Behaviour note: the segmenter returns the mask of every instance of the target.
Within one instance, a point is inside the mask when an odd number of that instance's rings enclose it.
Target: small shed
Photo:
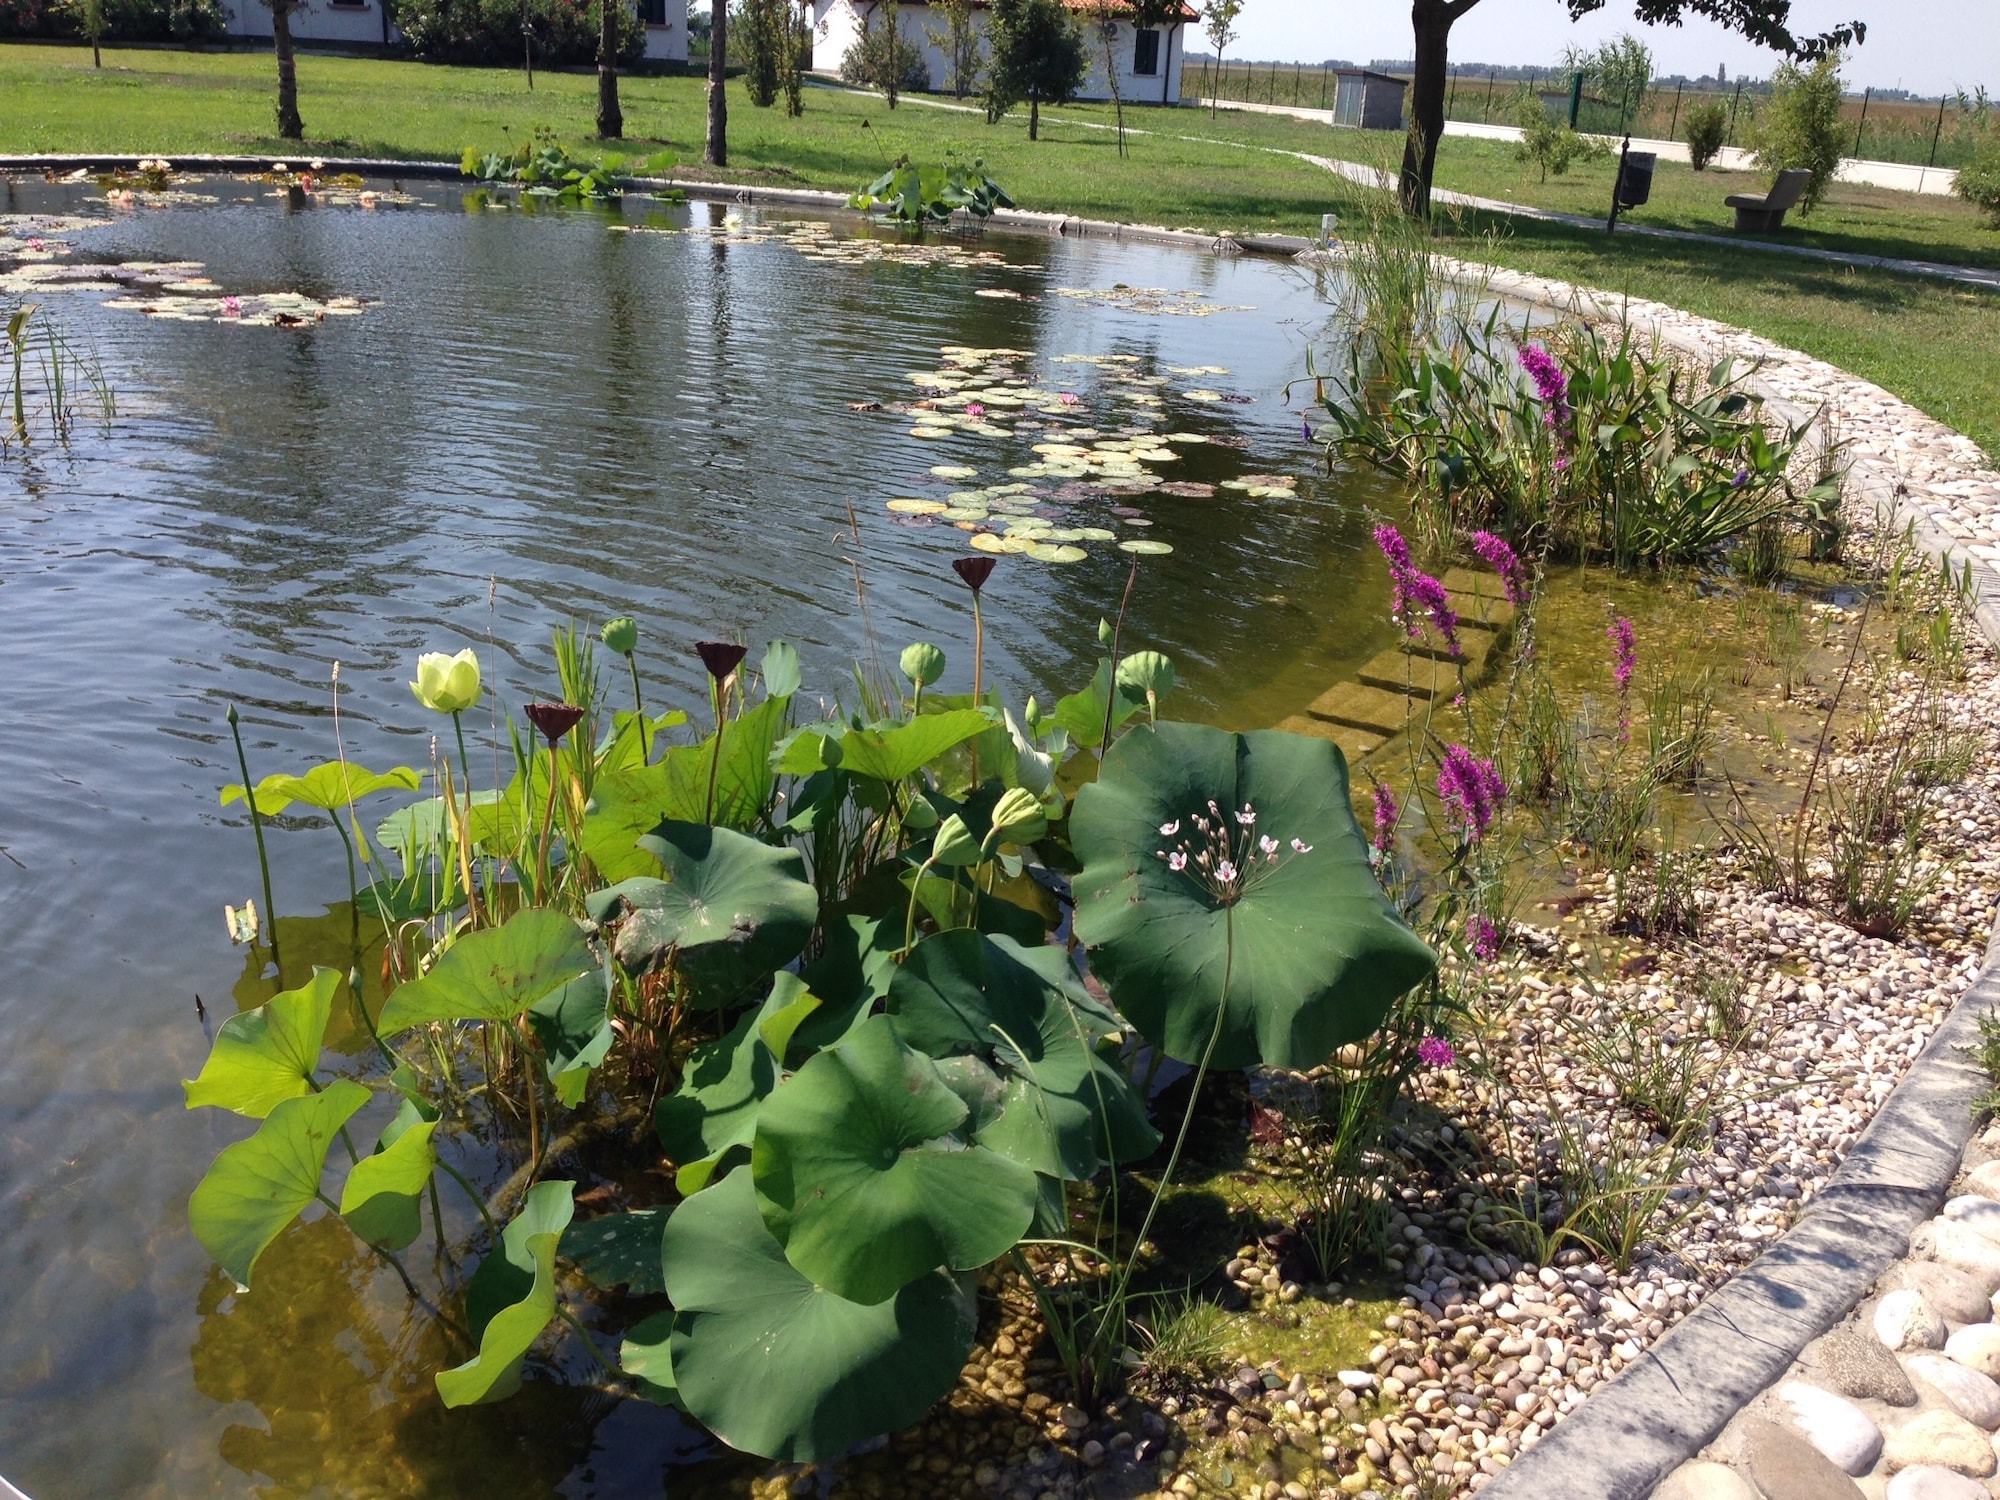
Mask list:
[[[1403,106],[1406,81],[1395,76],[1364,69],[1334,69],[1335,89],[1332,117],[1333,125],[1375,130],[1401,130],[1403,123]]]

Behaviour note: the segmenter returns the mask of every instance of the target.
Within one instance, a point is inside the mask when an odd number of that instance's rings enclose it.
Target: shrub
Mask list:
[[[102,27],[101,40],[106,43],[139,41],[197,43],[223,36],[226,22],[217,0],[100,0],[97,8]],[[87,7],[83,0],[0,0],[0,37],[74,37],[88,35]]]
[[[885,26],[868,28],[859,40],[849,48],[840,63],[840,75],[843,81],[853,85],[886,88],[889,79],[894,78],[897,88],[903,91],[927,91],[932,86],[928,68],[919,47]]]
[[[1692,167],[1696,171],[1704,171],[1723,147],[1728,126],[1728,110],[1719,100],[1707,100],[1694,104],[1685,114],[1684,137],[1689,148]]]
[[[1988,133],[1971,162],[1959,169],[1953,189],[1957,195],[1982,211],[1993,228],[2000,229],[2000,134]]]
[[[1575,159],[1587,151],[1586,142],[1564,122],[1560,122],[1552,117],[1539,98],[1531,93],[1524,93],[1516,107],[1516,118],[1524,133],[1515,153],[1522,162],[1537,164],[1541,170],[1541,180],[1546,181],[1550,175],[1562,176]]]
[[[422,61],[513,68],[522,64],[524,19],[530,23],[536,63],[554,66],[587,66],[595,63],[600,22],[597,7],[578,0],[391,0],[391,20],[401,30],[413,54]],[[643,60],[644,30],[630,6],[620,5],[616,22],[619,66],[631,67]]]
[[[1845,132],[1840,116],[1841,94],[1838,54],[1829,54],[1806,68],[1787,62],[1774,74],[1772,98],[1756,130],[1756,162],[1767,171],[1806,168],[1812,175],[1797,208],[1801,215],[1810,213],[1822,199],[1842,158]]]

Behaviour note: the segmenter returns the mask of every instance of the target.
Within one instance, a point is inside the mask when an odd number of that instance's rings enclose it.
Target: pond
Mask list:
[[[185,201],[68,234],[70,264],[167,266],[188,299],[294,293],[359,310],[299,328],[243,326],[255,317],[151,318],[86,289],[34,295],[72,341],[94,349],[120,408],[114,425],[0,465],[0,650],[12,708],[0,720],[9,796],[0,835],[7,942],[0,963],[1,1198],[13,1271],[0,1291],[0,1468],[31,1495],[641,1495],[708,1445],[666,1413],[591,1391],[587,1365],[498,1407],[446,1413],[430,1387],[441,1354],[427,1322],[339,1224],[323,1219],[287,1233],[261,1263],[259,1296],[239,1297],[187,1232],[188,1191],[242,1122],[182,1107],[218,1018],[267,997],[228,942],[220,907],[257,889],[249,829],[217,809],[217,787],[238,779],[222,711],[240,704],[255,776],[328,757],[334,662],[346,748],[367,764],[427,764],[436,725],[407,689],[417,652],[476,645],[509,704],[551,690],[550,626],[637,616],[649,702],[700,705],[696,638],[789,639],[802,650],[808,698],[842,696],[850,665],[932,638],[967,675],[972,624],[949,566],[969,537],[920,501],[1020,481],[1046,488],[1052,530],[1084,532],[1081,562],[1006,556],[986,595],[988,674],[1015,703],[1080,687],[1126,583],[1131,539],[1171,547],[1142,557],[1126,639],[1170,653],[1182,672],[1175,713],[1244,728],[1276,722],[1391,641],[1368,509],[1394,510],[1394,491],[1368,475],[1319,476],[1283,390],[1329,317],[1326,289],[1292,265],[1139,246],[986,234],[949,262],[918,265],[830,250],[795,214],[630,201],[621,211],[522,213],[416,185],[408,205],[313,204],[257,184],[208,179]],[[1001,385],[979,431],[920,437],[890,405],[940,393],[950,349],[1026,351],[1011,363],[1040,392],[1024,406]],[[1036,452],[1036,443],[1114,442],[1135,416],[1154,433],[1190,434],[1157,469],[1187,494],[1083,492],[1128,463]],[[274,833],[278,909],[305,922],[341,884],[337,841],[297,827]],[[11,213],[105,216],[94,187],[10,183]]]

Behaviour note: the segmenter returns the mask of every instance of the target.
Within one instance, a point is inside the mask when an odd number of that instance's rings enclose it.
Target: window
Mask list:
[[[639,0],[638,8],[641,21],[648,26],[660,27],[667,25],[665,0]]]
[[[1159,73],[1160,33],[1152,28],[1136,32],[1133,72],[1137,76],[1152,77]]]

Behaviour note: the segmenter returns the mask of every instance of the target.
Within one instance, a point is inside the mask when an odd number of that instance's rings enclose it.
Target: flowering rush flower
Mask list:
[[[1622,696],[1629,691],[1636,664],[1636,643],[1634,627],[1629,618],[1621,616],[1615,618],[1606,633],[1613,646],[1614,658],[1614,679]]]
[[[1171,847],[1156,850],[1156,855],[1173,873],[1188,875],[1220,905],[1231,905],[1290,858],[1310,853],[1313,847],[1297,837],[1290,838],[1288,855],[1280,838],[1255,832],[1257,813],[1251,803],[1225,813],[1212,799],[1205,810],[1158,825],[1161,838],[1171,840],[1180,835],[1184,822],[1190,826],[1190,834]]]
[[[1373,784],[1373,835],[1371,843],[1378,856],[1385,857],[1391,852],[1394,835],[1400,816],[1400,809],[1395,795],[1386,784],[1378,781]]]
[[[1567,400],[1567,378],[1559,363],[1541,345],[1522,346],[1518,355],[1519,362],[1536,386],[1537,393],[1545,406],[1544,423],[1552,429],[1567,421],[1571,413]]]
[[[1473,551],[1499,575],[1508,601],[1518,609],[1525,607],[1528,601],[1528,587],[1525,569],[1517,554],[1507,541],[1490,531],[1481,530],[1473,533],[1470,540]]]
[[[1508,791],[1492,761],[1475,756],[1463,745],[1453,744],[1448,746],[1440,767],[1438,790],[1448,812],[1462,828],[1468,842],[1476,842],[1487,833]]]
[[[1482,962],[1489,962],[1498,957],[1501,945],[1501,935],[1495,923],[1485,915],[1475,914],[1467,920],[1466,931],[1468,945],[1474,956]]]
[[[1449,593],[1440,581],[1415,567],[1407,542],[1393,525],[1376,526],[1373,535],[1389,564],[1392,583],[1391,615],[1403,624],[1410,639],[1418,639],[1426,616],[1454,658],[1463,655],[1457,633],[1458,617],[1450,602]]]
[[[1425,1066],[1435,1069],[1442,1069],[1452,1067],[1456,1060],[1455,1050],[1446,1039],[1436,1036],[1426,1036],[1418,1045],[1418,1058]]]

